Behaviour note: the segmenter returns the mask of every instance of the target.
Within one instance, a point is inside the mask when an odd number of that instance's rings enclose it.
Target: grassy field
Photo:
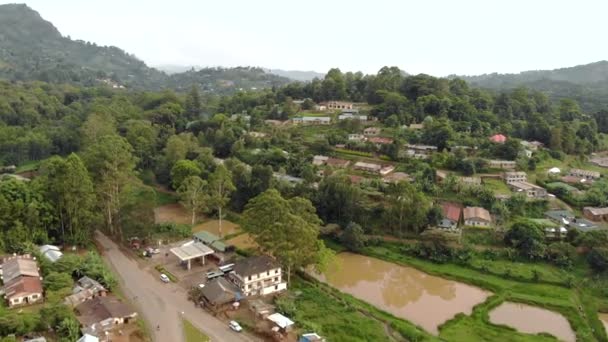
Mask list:
[[[487,311],[506,300],[524,303],[549,309],[560,313],[567,318],[576,334],[578,341],[606,341],[608,338],[601,323],[596,316],[601,303],[596,297],[592,297],[583,284],[581,278],[575,277],[572,288],[552,284],[564,282],[567,273],[544,264],[528,264],[504,261],[486,261],[485,268],[478,270],[472,267],[465,267],[453,264],[438,264],[408,256],[402,253],[397,243],[384,243],[379,246],[369,247],[364,250],[364,254],[395,263],[415,267],[428,273],[463,282],[492,291],[497,299],[489,300],[477,306],[472,316],[460,315],[444,324],[440,329],[440,337],[449,341],[469,341],[474,340],[497,341],[544,341],[550,337],[521,334],[516,338],[513,330],[491,324],[487,318]],[[535,270],[539,279],[534,279]],[[508,269],[510,274],[503,275]],[[585,311],[584,316],[580,310]],[[503,272],[502,276],[496,275]]]
[[[288,312],[300,327],[319,333],[329,341],[391,341],[390,333],[400,335],[411,341],[433,341],[437,339],[408,322],[397,318],[353,297],[313,280],[308,281],[301,278],[295,278],[290,285],[290,291],[297,294],[293,302],[292,309]]]
[[[185,342],[205,342],[210,341],[209,337],[204,334],[187,320],[186,319],[182,319],[183,329],[184,334]]]
[[[512,194],[510,190],[503,180],[495,179],[489,179],[487,178],[483,180],[483,182],[484,186],[494,192],[494,194],[501,194],[505,195]]]

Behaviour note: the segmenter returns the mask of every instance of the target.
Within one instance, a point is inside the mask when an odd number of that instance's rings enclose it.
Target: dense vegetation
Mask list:
[[[66,83],[89,86],[106,83],[112,86],[136,89],[161,89],[166,87],[181,90],[194,84],[198,85],[205,91],[220,93],[230,93],[236,90],[277,86],[288,82],[287,78],[267,73],[259,68],[204,68],[195,72],[185,72],[169,76],[162,72],[147,66],[144,62],[114,46],[99,46],[94,43],[72,40],[68,37],[63,37],[52,24],[42,19],[39,14],[25,5],[9,4],[0,6],[0,77],[15,81],[38,80],[55,83]]]

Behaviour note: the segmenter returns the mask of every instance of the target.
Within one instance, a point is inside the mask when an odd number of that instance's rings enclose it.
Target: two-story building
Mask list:
[[[503,173],[503,177],[506,183],[507,184],[511,184],[515,182],[527,182],[527,175],[525,172],[517,171],[513,171],[509,172],[505,172]]]
[[[229,275],[230,280],[239,287],[242,293],[246,296],[250,296],[265,295],[281,291],[287,289],[287,284],[282,281],[282,271],[280,265],[272,258],[263,254],[262,256],[255,256],[236,262],[233,270]]]

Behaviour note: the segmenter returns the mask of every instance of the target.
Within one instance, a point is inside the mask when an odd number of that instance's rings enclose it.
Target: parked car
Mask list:
[[[160,277],[161,281],[165,283],[169,283],[170,281],[169,277],[165,274],[161,274]]]
[[[214,270],[207,273],[206,274],[207,280],[210,280],[215,279],[215,278],[224,276],[224,272],[223,272],[220,270]]]
[[[230,321],[229,324],[230,329],[236,332],[241,332],[242,330],[242,328],[238,322],[234,321]]]

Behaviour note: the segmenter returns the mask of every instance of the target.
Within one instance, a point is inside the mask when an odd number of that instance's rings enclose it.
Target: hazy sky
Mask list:
[[[353,71],[375,72],[384,65],[397,66],[410,73],[426,73],[439,76],[451,74],[477,74],[491,72],[515,72],[534,69],[547,69],[570,66],[608,59],[605,19],[608,8],[607,0],[501,0],[418,0],[414,1],[382,0],[357,0],[343,1],[321,0],[294,1],[284,0],[183,0],[164,1],[148,0],[29,0],[27,4],[56,26],[65,35],[106,45],[114,45],[136,55],[150,65],[169,64],[212,66],[250,65],[286,69],[325,71],[332,67]]]

